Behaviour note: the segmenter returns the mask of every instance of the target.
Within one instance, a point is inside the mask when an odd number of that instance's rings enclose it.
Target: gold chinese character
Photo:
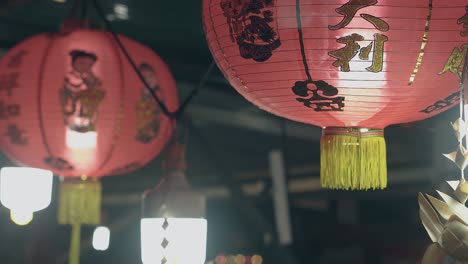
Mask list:
[[[468,6],[465,6],[465,15],[464,15],[457,20],[457,24],[463,24],[463,26],[464,30],[460,31],[460,35],[463,37],[467,36],[468,34]]]
[[[353,33],[352,35],[339,38],[337,41],[339,43],[345,44],[345,47],[339,49],[328,53],[330,56],[337,59],[332,65],[336,67],[340,67],[340,71],[349,72],[350,70],[349,62],[357,55],[360,48],[361,48],[357,41],[361,41],[365,39],[360,34]]]
[[[380,34],[374,34],[374,51],[373,55],[372,64],[371,66],[366,68],[367,71],[374,72],[374,73],[381,72],[383,68],[383,60],[384,46],[384,42],[388,41],[388,37],[386,35]]]
[[[464,44],[461,48],[455,47],[452,52],[445,65],[441,72],[439,72],[439,74],[443,74],[448,71],[452,73],[456,74],[461,78],[462,73],[463,69],[463,62],[465,57],[468,50],[468,44]]]
[[[331,65],[336,67],[340,67],[340,71],[349,72],[350,70],[349,62],[359,53],[359,58],[362,60],[368,60],[370,52],[374,45],[374,49],[372,61],[372,65],[366,68],[367,71],[374,72],[378,72],[382,71],[383,65],[383,60],[384,44],[388,39],[387,35],[379,34],[374,34],[374,41],[365,47],[361,48],[357,41],[363,41],[364,37],[358,34],[354,33],[352,35],[346,36],[338,39],[337,42],[340,43],[345,44],[345,47],[328,53],[331,57],[338,59]]]
[[[370,6],[377,4],[377,0],[350,0],[349,2],[336,9],[336,12],[345,16],[338,24],[334,25],[330,25],[327,27],[331,30],[337,30],[346,27],[352,20],[355,16],[358,10]],[[364,19],[372,24],[373,26],[381,31],[389,31],[389,25],[385,21],[380,18],[367,14],[361,14],[360,16]]]

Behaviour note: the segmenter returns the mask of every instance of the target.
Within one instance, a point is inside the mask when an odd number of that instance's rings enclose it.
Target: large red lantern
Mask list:
[[[98,224],[100,216],[100,184],[96,179],[103,176],[126,173],[138,169],[154,158],[162,149],[172,134],[174,122],[164,115],[127,60],[110,33],[87,29],[66,29],[56,34],[40,34],[23,41],[8,52],[0,62],[0,119],[1,141],[4,152],[13,160],[20,164],[52,170],[55,174],[63,176],[58,218],[60,223],[74,225],[79,234],[79,224]],[[128,38],[120,36],[120,40],[138,67],[147,84],[164,102],[170,111],[176,110],[178,103],[175,82],[168,68],[158,55],[146,47]]]
[[[392,124],[409,122],[428,118],[455,105],[458,100],[459,77],[468,46],[466,41],[468,22],[466,2],[461,0],[430,0],[424,1],[384,0],[204,0],[203,13],[206,36],[213,55],[222,71],[235,89],[254,104],[274,114],[293,120],[319,126],[324,128],[321,143],[321,181],[323,187],[343,189],[369,189],[386,187],[386,156],[383,128]]]

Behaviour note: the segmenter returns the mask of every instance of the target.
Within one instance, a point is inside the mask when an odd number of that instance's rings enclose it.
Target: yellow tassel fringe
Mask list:
[[[325,128],[321,140],[321,183],[322,187],[331,189],[354,190],[384,189],[387,185],[386,144],[383,135],[383,130],[377,129],[343,128]]]
[[[78,178],[76,179],[65,179],[61,181],[60,188],[59,206],[58,213],[58,220],[59,224],[86,224],[95,225],[100,223],[101,205],[101,184],[98,179],[92,178]]]
[[[65,179],[60,182],[60,191],[58,215],[58,220],[59,224],[67,225],[67,224],[72,226],[72,231],[70,245],[69,264],[79,264],[80,260],[80,246],[81,240],[80,236],[82,224],[96,225],[100,223],[101,207],[101,195],[102,189],[101,184],[98,179],[83,177],[82,178],[70,179]]]

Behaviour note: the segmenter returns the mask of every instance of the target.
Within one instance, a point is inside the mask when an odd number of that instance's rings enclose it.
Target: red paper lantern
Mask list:
[[[162,149],[172,134],[173,122],[163,114],[127,60],[110,33],[87,29],[71,29],[66,27],[62,32],[55,34],[40,34],[23,41],[8,52],[0,62],[0,119],[1,141],[4,152],[13,160],[20,164],[52,170],[56,174],[67,178],[62,182],[58,222],[65,224],[98,224],[100,215],[100,185],[95,179],[103,176],[126,173],[138,169],[154,158]],[[171,112],[178,107],[177,91],[170,71],[161,58],[148,48],[128,38],[120,36],[121,41],[151,88],[160,96]]]
[[[251,102],[272,113],[289,119],[322,127],[324,131],[321,142],[322,186],[331,188],[351,189],[385,188],[386,182],[385,143],[383,139],[383,128],[391,124],[411,122],[431,117],[455,105],[459,98],[457,91],[464,57],[468,49],[467,41],[468,14],[465,1],[459,0],[432,1],[372,0],[203,0],[203,14],[206,36],[213,55],[222,71],[235,89]]]
[[[144,165],[155,157],[160,152],[172,133],[173,125],[171,120],[164,116],[126,59],[109,33],[83,29],[64,34],[41,34],[27,39],[9,51],[0,62],[0,111],[2,138],[2,148],[11,159],[21,164],[52,170],[56,174],[66,177],[79,177],[83,175],[98,177],[129,172]],[[178,105],[175,83],[168,68],[160,58],[148,48],[128,38],[119,36],[149,84],[164,101],[170,109],[174,110]]]

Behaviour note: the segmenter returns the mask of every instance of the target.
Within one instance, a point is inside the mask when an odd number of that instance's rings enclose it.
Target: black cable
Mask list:
[[[93,0],[93,3],[97,11],[99,16],[101,17],[105,24],[107,28],[117,43],[119,47],[129,63],[130,63],[133,69],[143,83],[144,83],[145,87],[152,96],[165,115],[171,118],[175,117],[174,113],[170,112],[164,103],[151,88],[139,70],[137,66],[122,43],[119,37],[115,32],[112,27],[111,23],[108,21],[104,12],[97,0]]]
[[[93,3],[99,15],[104,22],[108,30],[111,34],[115,40],[128,61],[139,78],[144,84],[145,87],[151,95],[166,116],[172,119],[177,119],[181,117],[184,111],[189,104],[200,89],[204,86],[208,79],[215,65],[214,60],[212,61],[207,70],[200,81],[199,85],[193,89],[191,93],[187,97],[181,104],[179,108],[175,112],[170,112],[166,105],[164,103],[153,90],[149,85],[139,70],[136,64],[133,60],[128,52],[122,43],[119,37],[113,29],[111,24],[108,20],[102,8],[99,4],[97,0],[93,0]]]
[[[88,1],[89,0],[81,0],[82,2],[81,9],[80,18],[81,20],[85,20],[87,13],[88,3],[87,5]]]
[[[212,71],[216,64],[214,60],[212,60],[207,70],[200,81],[198,86],[191,91],[191,92],[186,98],[180,105],[178,110],[176,112],[175,117],[178,119],[182,115],[185,110],[185,109],[192,100],[197,93],[204,87]]]
[[[74,17],[77,15],[78,11],[79,10],[81,5],[82,5],[82,0],[75,0],[72,5],[72,6],[68,15],[68,19],[76,18]],[[83,0],[85,1],[87,0]]]

